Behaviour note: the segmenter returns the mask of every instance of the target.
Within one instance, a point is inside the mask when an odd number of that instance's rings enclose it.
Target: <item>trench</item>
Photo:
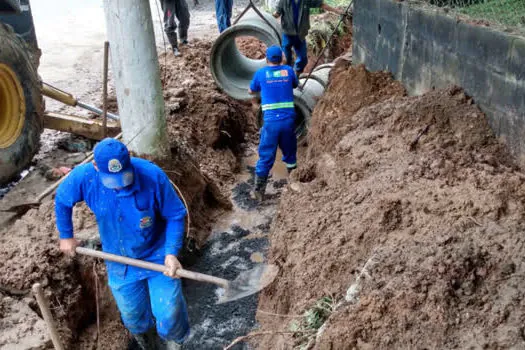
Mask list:
[[[275,165],[267,189],[267,199],[259,205],[249,196],[254,176],[254,166],[258,156],[254,153],[243,158],[242,170],[236,177],[231,197],[233,209],[221,217],[215,222],[212,233],[201,251],[202,255],[191,268],[193,270],[233,280],[240,272],[253,268],[256,264],[265,262],[268,246],[268,236],[273,218],[276,212],[279,197],[286,180],[286,168],[278,160]],[[249,296],[239,300],[217,305],[217,287],[188,280],[183,280],[183,286],[188,308],[192,331],[183,349],[221,349],[237,337],[247,334],[257,326],[255,318],[258,300],[258,295]],[[237,345],[235,349],[245,349],[248,345]]]

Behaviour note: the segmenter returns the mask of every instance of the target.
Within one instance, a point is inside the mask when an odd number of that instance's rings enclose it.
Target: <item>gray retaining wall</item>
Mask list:
[[[410,94],[420,94],[435,88],[441,88],[453,84],[462,86],[488,116],[492,127],[496,134],[505,140],[514,154],[525,159],[525,38],[481,26],[471,25],[433,10],[414,7],[402,2],[387,0],[355,0],[353,24],[353,64],[364,63],[370,71],[385,70],[392,72],[396,79],[402,81]]]

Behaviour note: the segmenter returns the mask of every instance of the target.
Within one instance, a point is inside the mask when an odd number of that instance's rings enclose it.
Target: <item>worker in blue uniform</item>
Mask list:
[[[296,163],[297,143],[295,132],[295,113],[293,89],[298,86],[298,79],[292,68],[286,65],[282,65],[283,55],[281,48],[277,46],[270,46],[266,52],[267,66],[260,69],[256,72],[250,84],[249,93],[253,95],[260,93],[261,103],[263,114],[263,126],[260,131],[259,158],[256,166],[254,195],[259,200],[263,199],[270,171],[275,161],[277,148],[281,149],[283,156],[282,160],[290,172],[297,167]],[[256,104],[256,98],[252,101]]]
[[[95,214],[99,230],[103,251],[128,257],[166,265],[167,269],[165,274],[118,263],[106,261],[109,284],[121,314],[122,321],[143,349],[179,349],[190,331],[186,304],[176,272],[181,266],[177,258],[183,244],[186,210],[165,173],[150,161],[131,157],[125,145],[118,140],[107,138],[98,143],[94,150],[94,162],[76,167],[58,188],[55,201],[56,221],[60,237],[60,250],[73,256],[79,243],[73,236],[72,211],[76,203],[84,201]]]

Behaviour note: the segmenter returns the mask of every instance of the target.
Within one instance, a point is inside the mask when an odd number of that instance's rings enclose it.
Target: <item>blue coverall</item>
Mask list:
[[[282,160],[289,170],[297,167],[296,161],[297,143],[295,132],[295,114],[293,90],[298,86],[298,80],[292,68],[285,65],[263,67],[257,71],[250,85],[250,91],[261,93],[261,105],[263,112],[264,123],[260,133],[259,154],[259,159],[256,165],[256,176],[263,178],[267,177],[275,161],[278,146],[283,154]]]
[[[216,15],[219,32],[221,33],[225,30],[231,26],[231,21],[233,4],[233,0],[215,0],[215,5]]]
[[[162,264],[167,254],[177,255],[183,244],[185,208],[163,171],[151,162],[137,158],[131,158],[134,174],[134,184],[120,190],[107,189],[99,179],[99,174],[92,164],[87,164],[76,167],[57,190],[55,206],[57,225],[61,239],[73,238],[72,209],[77,202],[85,201],[96,217],[103,249],[106,252]],[[180,279],[172,279],[160,273],[118,263],[106,261],[109,283],[119,309],[124,324],[132,334],[145,333],[156,324],[158,334],[164,339],[182,343],[189,333],[189,324],[186,304],[182,291]]]

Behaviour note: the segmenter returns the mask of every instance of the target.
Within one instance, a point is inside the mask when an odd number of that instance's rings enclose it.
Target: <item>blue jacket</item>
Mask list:
[[[250,87],[251,92],[261,92],[261,105],[264,116],[264,121],[271,121],[282,120],[295,117],[294,100],[293,89],[298,86],[298,80],[296,74],[290,66],[284,65],[278,66],[269,66],[261,68],[255,74],[251,82]]]
[[[134,183],[129,187],[119,191],[105,188],[98,177],[98,173],[92,164],[87,164],[76,167],[58,188],[55,201],[55,209],[57,226],[61,239],[73,238],[72,209],[77,202],[85,201],[96,217],[103,249],[106,252],[162,264],[167,253],[177,255],[183,244],[186,209],[174,190],[165,173],[157,166],[146,160],[132,157],[131,162],[134,169]],[[111,286],[127,283],[146,278],[155,273],[143,269],[112,262],[106,262]]]

